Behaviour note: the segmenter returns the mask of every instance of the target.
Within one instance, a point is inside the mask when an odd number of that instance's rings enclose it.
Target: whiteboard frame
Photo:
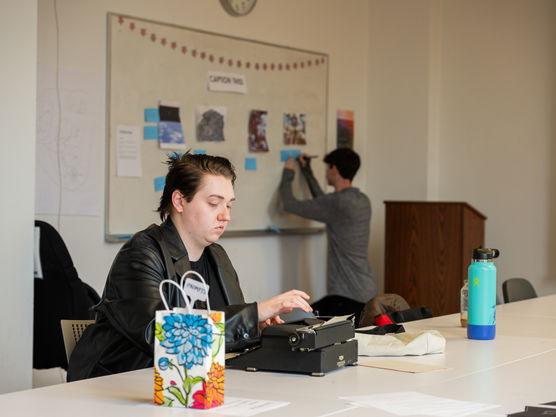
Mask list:
[[[131,238],[138,230],[130,231],[132,233],[109,233],[110,183],[111,166],[110,161],[111,131],[112,116],[111,111],[111,59],[112,55],[111,46],[111,18],[118,17],[165,26],[177,29],[182,29],[203,34],[252,43],[297,52],[318,55],[326,58],[326,66],[323,116],[324,122],[324,153],[327,154],[328,132],[329,69],[329,55],[325,53],[299,48],[225,34],[169,23],[113,12],[107,12],[107,32],[106,89],[106,152],[105,203],[105,241],[111,243],[122,243]],[[242,237],[265,236],[296,235],[310,235],[324,233],[325,227],[320,225],[307,227],[287,227],[279,229],[273,228],[262,229],[230,230],[223,233],[222,237]]]

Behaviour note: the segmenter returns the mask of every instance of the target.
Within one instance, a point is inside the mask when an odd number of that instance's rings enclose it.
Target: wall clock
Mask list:
[[[221,5],[227,13],[235,17],[244,16],[250,13],[254,8],[256,4],[257,0],[220,0]]]

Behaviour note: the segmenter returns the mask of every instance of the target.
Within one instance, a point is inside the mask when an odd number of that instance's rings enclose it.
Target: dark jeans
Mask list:
[[[365,305],[365,304],[348,298],[343,296],[335,295],[328,295],[311,305],[315,313],[321,316],[335,316],[351,314],[355,314],[356,321],[357,319],[358,321],[360,313]]]

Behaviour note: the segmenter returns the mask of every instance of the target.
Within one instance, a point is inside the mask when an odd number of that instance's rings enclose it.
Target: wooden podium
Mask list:
[[[385,225],[385,292],[398,294],[405,298],[412,307],[425,306],[430,308],[435,316],[459,312],[459,293],[464,281],[467,277],[467,270],[472,254],[472,249],[484,245],[484,227],[486,216],[464,202],[385,201],[386,208]]]

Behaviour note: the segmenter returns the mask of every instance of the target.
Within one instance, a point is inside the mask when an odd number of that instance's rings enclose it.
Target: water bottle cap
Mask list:
[[[472,258],[475,260],[490,260],[499,256],[500,252],[498,249],[490,248],[484,248],[481,247],[473,249]]]

